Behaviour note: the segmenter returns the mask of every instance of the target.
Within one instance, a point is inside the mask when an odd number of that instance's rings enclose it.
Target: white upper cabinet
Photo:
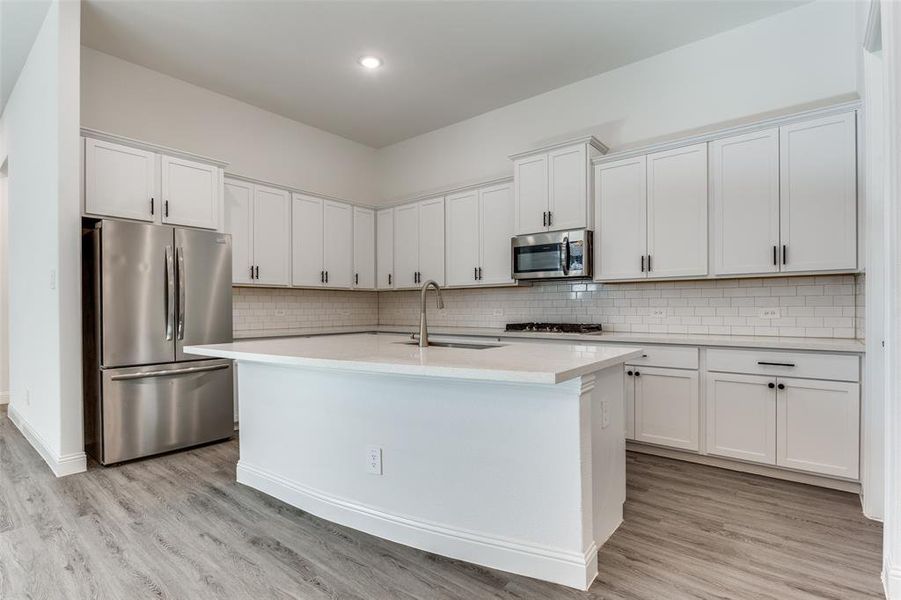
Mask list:
[[[780,127],[780,165],[782,272],[853,269],[857,267],[856,176],[856,138],[855,113],[851,112]]]
[[[414,203],[409,205],[401,206],[394,208],[394,288],[400,288],[417,287],[419,264],[419,205]]]
[[[514,234],[514,202],[513,187],[510,182],[479,189],[479,218],[480,240],[479,283],[485,285],[510,284],[514,282],[511,271],[511,239]],[[448,261],[452,258],[449,252]]]
[[[472,190],[448,196],[445,201],[446,210],[447,286],[493,285],[514,283],[511,276],[511,239],[513,235],[514,214],[512,184],[506,183]]]
[[[597,222],[595,226],[595,253],[596,279],[608,280],[641,278],[646,276],[645,265],[647,244],[646,156],[639,156],[630,159],[600,164],[595,167],[595,185],[597,200]]]
[[[677,277],[706,275],[708,271],[707,243],[708,235],[707,221],[708,189],[707,166],[707,144],[698,144],[647,155],[647,241],[648,255],[646,267],[649,277]]]
[[[588,194],[589,171],[587,157],[587,145],[581,144],[576,146],[559,149],[548,153],[548,187],[549,191],[548,204],[548,225],[550,230],[560,230],[584,228],[589,226],[588,216],[590,201]]]
[[[375,213],[372,209],[357,207],[353,207],[353,252],[354,274],[353,287],[359,289],[374,289],[376,284],[375,277]]]
[[[215,166],[194,161],[162,155],[161,160],[163,213],[162,222],[168,224],[214,229],[218,227],[218,212],[220,189],[219,169]]]
[[[445,284],[445,214],[444,197],[419,202],[419,284],[429,280],[435,280],[440,286]]]
[[[394,285],[394,209],[384,209],[377,212],[376,221],[376,275],[377,289],[393,289]]]
[[[516,234],[524,234],[538,232],[547,230],[548,190],[548,160],[545,154],[514,160],[514,180],[516,200],[515,213],[515,224]]]
[[[93,215],[152,221],[158,220],[162,209],[158,186],[158,154],[101,140],[85,138],[84,160],[85,212]]]
[[[325,272],[325,283],[326,287],[348,288],[352,287],[353,254],[352,250],[353,246],[352,226],[353,222],[352,207],[347,204],[324,200],[323,223],[324,246],[323,255],[323,268]]]
[[[253,249],[254,283],[269,285],[289,285],[291,281],[291,201],[289,192],[279,189],[255,184],[254,189],[253,224]]]
[[[724,275],[778,272],[779,268],[779,129],[771,129],[713,141],[709,144],[714,238],[713,245],[714,273]]]
[[[521,234],[584,228],[589,227],[593,217],[593,207],[590,187],[590,159],[607,151],[606,147],[594,138],[586,138],[552,148],[514,155],[514,200],[515,210],[514,233]]]
[[[295,193],[292,200],[292,284],[296,286],[312,286],[319,287],[324,285],[323,248],[323,199]]]
[[[225,232],[230,234],[232,238],[232,279],[234,284],[249,284],[254,283],[254,257],[253,252],[254,234],[254,211],[253,184],[239,180],[233,180],[227,178],[224,183],[224,200],[225,206],[223,227]]]
[[[480,262],[480,208],[479,191],[475,189],[446,197],[447,259],[447,284],[451,286],[474,285],[478,283],[478,269]]]
[[[232,278],[234,284],[289,285],[291,281],[290,264],[290,195],[287,191],[255,184],[242,180],[226,178],[224,184],[224,198],[225,204],[223,229],[232,236]]]

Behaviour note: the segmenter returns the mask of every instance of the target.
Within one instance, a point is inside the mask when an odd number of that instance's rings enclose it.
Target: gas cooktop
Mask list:
[[[548,323],[527,322],[529,323],[511,323],[506,325],[505,330],[510,331],[542,332],[557,333],[600,333],[603,327],[599,324]]]

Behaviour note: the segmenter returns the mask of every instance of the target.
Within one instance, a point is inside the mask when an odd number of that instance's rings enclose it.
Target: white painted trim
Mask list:
[[[109,141],[153,152],[163,153],[170,156],[198,161],[224,168],[230,163],[223,160],[201,155],[178,149],[131,138],[117,134],[89,128],[81,127],[81,134],[82,136]]]
[[[511,161],[537,154],[546,153],[558,149],[582,144],[586,144],[593,148],[602,154],[609,152],[609,148],[594,136],[589,135],[576,138],[571,138],[562,140],[524,151],[515,153],[508,156]]]
[[[873,52],[880,50],[882,46],[881,31],[881,0],[870,0],[867,17],[863,46],[866,51]]]
[[[901,566],[893,566],[886,564],[884,567],[883,579],[885,595],[888,600],[901,600]]]
[[[3,391],[5,392],[0,392],[0,405],[4,405],[9,404],[10,399],[10,395],[8,391]]]
[[[861,102],[856,100],[832,105],[759,120],[741,125],[716,129],[693,135],[625,149],[592,159],[594,165],[625,159],[650,153],[665,151],[691,145],[710,142],[716,139],[738,135],[781,126],[810,119],[855,111],[861,107]]]
[[[240,460],[237,466],[237,481],[327,520],[406,545],[461,560],[514,573],[533,576],[537,572],[543,573],[540,578],[583,590],[587,589],[597,574],[597,547],[593,542],[584,554],[533,545],[441,525],[383,511],[326,494],[281,477]]]
[[[17,411],[13,405],[8,408],[8,415],[11,421],[39,454],[48,465],[56,477],[61,477],[87,471],[87,461],[85,452],[79,452],[62,455],[58,455],[50,449],[46,442],[42,437]]]

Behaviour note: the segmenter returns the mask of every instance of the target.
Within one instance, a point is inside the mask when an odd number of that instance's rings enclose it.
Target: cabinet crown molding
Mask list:
[[[509,159],[513,160],[537,154],[545,153],[556,149],[584,144],[588,145],[602,155],[608,152],[609,148],[594,136],[583,136],[581,137],[568,139],[509,155]]]
[[[120,144],[152,152],[165,154],[169,156],[202,162],[219,167],[224,169],[229,163],[223,160],[178,149],[131,138],[117,134],[89,128],[81,127],[81,136]]]

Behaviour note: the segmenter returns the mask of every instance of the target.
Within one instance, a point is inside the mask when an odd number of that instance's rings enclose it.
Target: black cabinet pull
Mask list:
[[[645,272],[645,256],[643,255],[642,254],[640,262],[641,266],[641,272]]]
[[[358,285],[359,283],[359,275],[357,272],[355,275],[355,285]]]
[[[543,226],[547,226],[547,212],[545,211],[541,214],[543,214]]]
[[[255,277],[258,281],[260,276],[259,274],[259,270],[260,272],[259,266],[256,266],[255,269]]]
[[[474,280],[478,280],[478,271],[477,267],[474,267]]]
[[[647,255],[647,271],[650,273],[652,271],[651,262],[651,255]]]
[[[779,390],[781,390],[785,389],[785,385],[783,383],[779,383],[777,386]]]
[[[776,245],[774,245],[773,248],[773,266],[778,265],[778,260],[777,256],[778,250]]]
[[[154,200],[153,196],[150,200],[150,211],[151,215],[155,215]]]
[[[771,362],[763,361],[758,361],[757,365],[772,366],[795,367],[794,363]]]
[[[325,274],[324,270],[321,270],[320,273],[320,279],[321,283],[325,283]]]
[[[329,279],[329,274],[327,270],[325,272],[325,283],[328,283]]]
[[[388,285],[391,285],[392,283],[392,276],[389,272],[388,277]]]
[[[167,199],[164,203],[164,216],[167,217],[169,216],[169,203]]]
[[[254,279],[254,267],[252,266],[250,266],[250,278],[253,279]]]
[[[632,370],[628,370],[627,373],[628,376],[633,376],[633,372]]]
[[[782,263],[783,265],[787,264],[787,245],[782,245]]]
[[[768,388],[772,389],[775,388],[775,384],[772,382],[770,382],[766,385],[768,385]]]
[[[550,226],[552,225],[552,213],[553,212],[549,211],[547,213],[547,225]]]
[[[636,370],[634,373],[634,374],[636,377],[640,376],[640,372]]]
[[[482,268],[480,267],[478,267],[478,279],[481,280],[482,280]]]

